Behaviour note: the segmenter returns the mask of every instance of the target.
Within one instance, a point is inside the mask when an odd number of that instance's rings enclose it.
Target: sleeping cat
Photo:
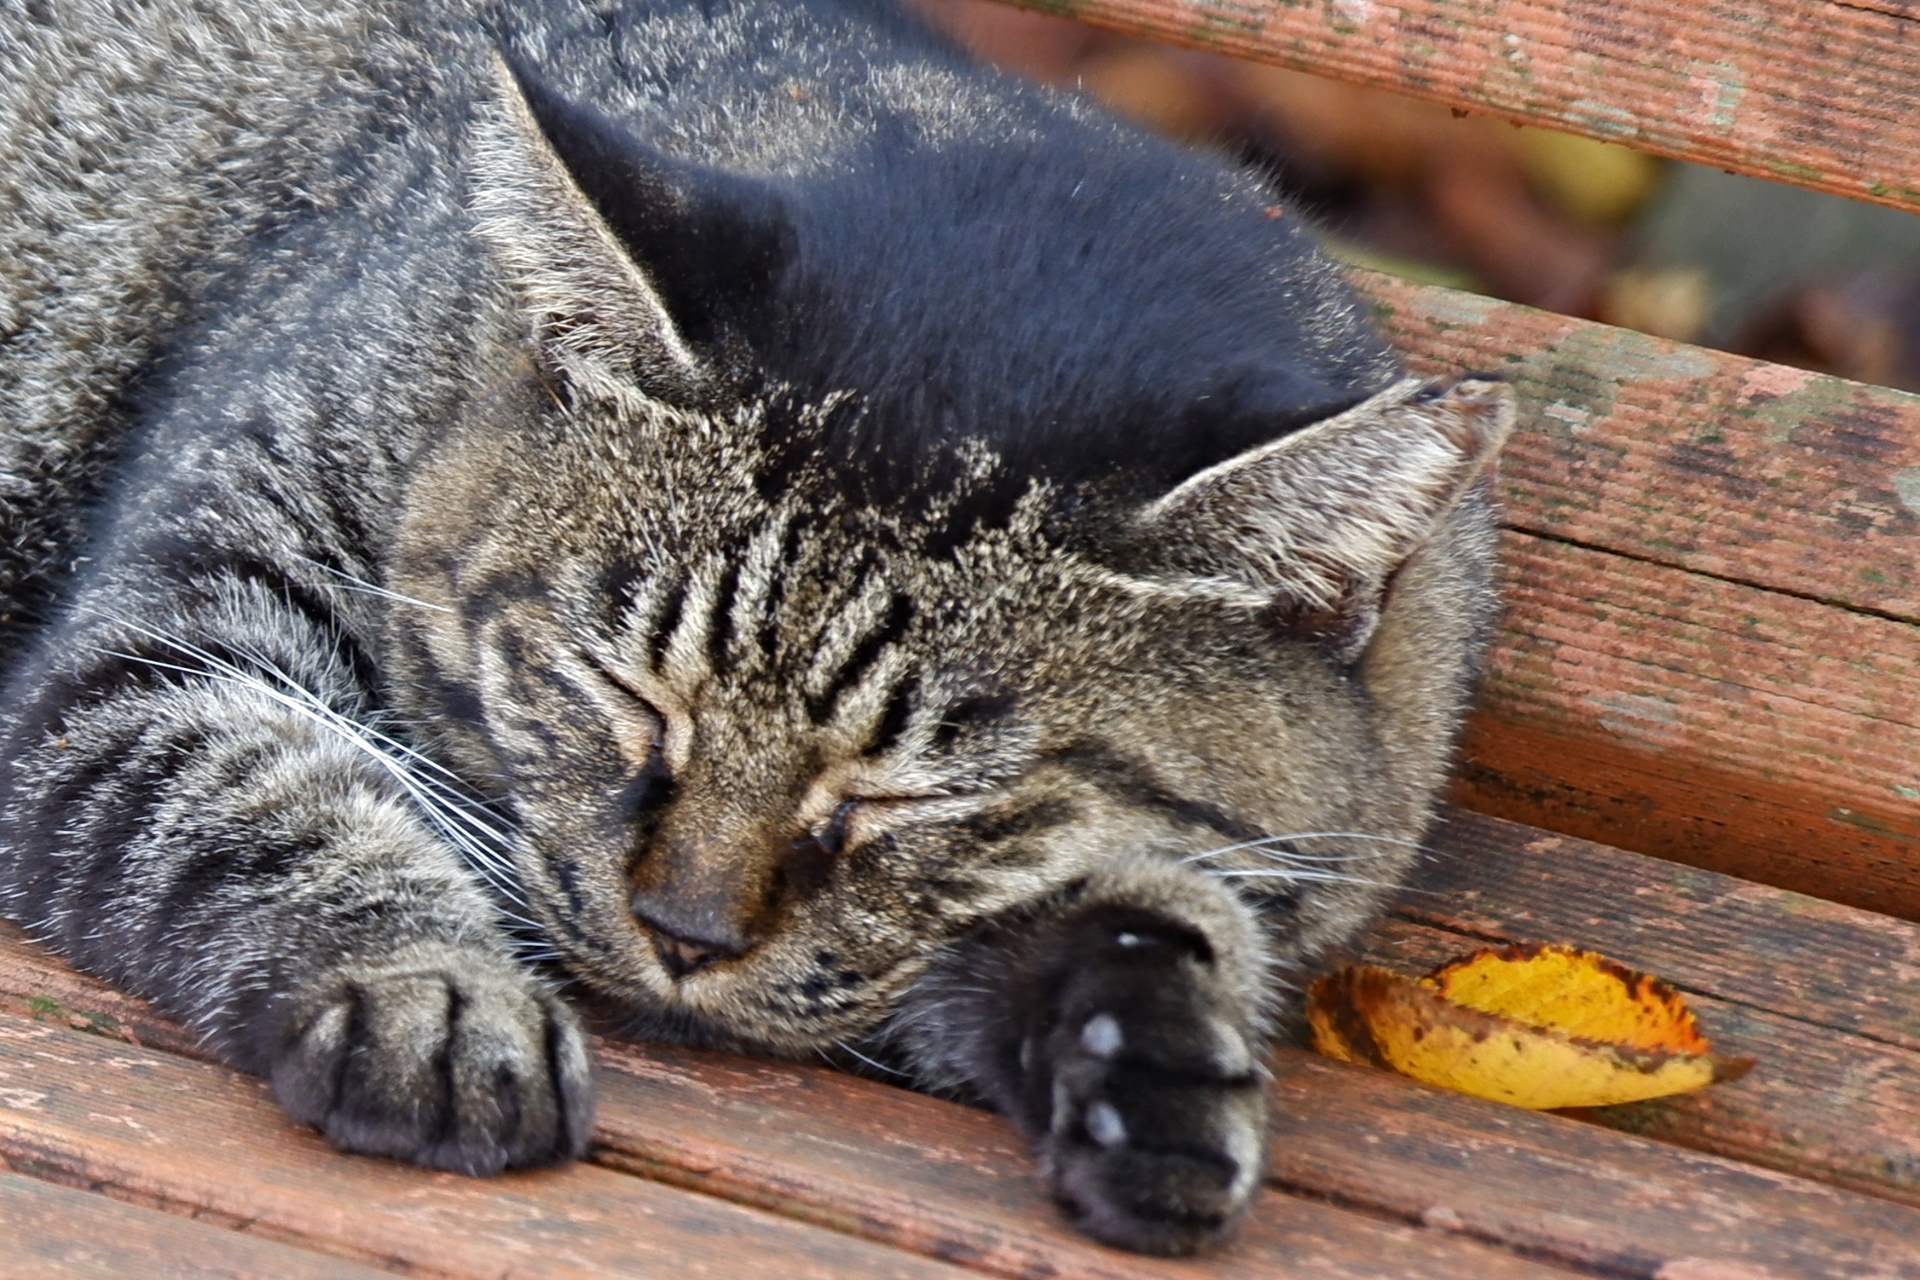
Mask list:
[[[1481,379],[1438,390],[1405,378],[1333,271],[1255,177],[1140,134],[1086,103],[984,73],[875,0],[202,0],[197,4],[0,0],[0,662],[0,905],[63,955],[178,1014],[338,1146],[476,1174],[580,1156],[590,1136],[591,1076],[575,996],[629,1034],[881,1065],[928,1088],[990,1101],[1031,1136],[1062,1205],[1093,1236],[1144,1251],[1188,1252],[1230,1231],[1260,1183],[1268,1022],[1301,965],[1363,923],[1420,838],[1491,623],[1492,522],[1479,478],[1513,420],[1508,389]]]

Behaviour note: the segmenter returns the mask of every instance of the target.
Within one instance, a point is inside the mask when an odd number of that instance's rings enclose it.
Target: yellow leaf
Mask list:
[[[1367,965],[1348,969],[1318,980],[1309,993],[1307,1012],[1316,1047],[1327,1056],[1384,1066],[1431,1084],[1535,1109],[1608,1105],[1684,1092],[1745,1073],[1752,1061],[1714,1055],[1681,998],[1665,984],[1595,954],[1557,946],[1476,952],[1417,980]]]

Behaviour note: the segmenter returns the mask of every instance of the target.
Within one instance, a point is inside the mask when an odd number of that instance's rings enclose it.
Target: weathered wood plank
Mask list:
[[[1484,816],[1454,811],[1427,838],[1436,855],[1416,873],[1394,913],[1403,919],[1473,937],[1510,941],[1578,941],[1659,974],[1679,988],[1920,1053],[1920,925]]]
[[[102,1277],[138,1277],[142,1280],[370,1280],[391,1274],[254,1236],[240,1230],[124,1204],[107,1197],[9,1173],[0,1176],[0,1280],[98,1280]]]
[[[1523,423],[1502,459],[1499,491],[1508,528],[1510,609],[1478,714],[1469,726],[1455,801],[1489,813],[1901,915],[1920,916],[1920,587],[1920,396],[1824,377],[1459,293],[1354,272],[1355,282],[1416,369],[1438,375],[1490,368],[1513,380],[1522,397]]]
[[[1549,1274],[1548,1269],[1448,1234],[1392,1223],[1292,1195],[1263,1192],[1234,1244],[1198,1262],[1147,1261],[1093,1245],[1067,1228],[1032,1170],[1032,1158],[1008,1128],[992,1115],[818,1068],[759,1062],[663,1046],[609,1046],[603,1049],[597,1159],[1005,1275],[1074,1277],[1083,1280],[1143,1280],[1147,1277],[1243,1277],[1512,1276]]]
[[[1148,1262],[1087,1245],[1055,1219],[1017,1141],[991,1116],[816,1068],[654,1046],[603,1046],[597,1160],[1004,1274],[1120,1277],[1216,1273],[1225,1264],[1237,1275],[1524,1274],[1529,1265],[1448,1232],[1517,1244],[1540,1257],[1588,1268],[1630,1259],[1638,1275],[1689,1259],[1744,1265],[1770,1253],[1791,1275],[1856,1274],[1847,1269],[1902,1256],[1894,1243],[1920,1231],[1920,1213],[1594,1128],[1459,1097],[1427,1103],[1434,1120],[1399,1096],[1411,1082],[1337,1074],[1291,1050],[1280,1054],[1281,1116],[1274,1148],[1277,1174],[1288,1187],[1445,1230],[1417,1230],[1286,1195],[1263,1197],[1245,1239],[1224,1257],[1197,1264]],[[1907,1114],[1870,1091],[1860,1096],[1860,1140],[1807,1163],[1816,1174],[1847,1174],[1851,1152],[1871,1159],[1886,1145],[1873,1131],[1884,1120],[1910,1127]],[[60,984],[63,967],[9,941],[27,959],[10,970],[77,1018],[88,1005],[87,983]],[[1806,1110],[1775,1062],[1774,1075],[1787,1083],[1761,1095],[1760,1105],[1789,1113]],[[1374,1155],[1365,1133],[1393,1133],[1395,1144]],[[1755,1231],[1752,1222],[1793,1223],[1779,1239]],[[1920,1256],[1907,1271],[1888,1263],[1887,1275],[1920,1274]]]
[[[1352,272],[1381,326],[1421,372],[1442,375],[1481,368],[1512,380],[1523,401],[1522,426],[1501,458],[1500,495],[1510,527],[1721,578],[1911,621],[1920,621],[1920,395],[1855,383],[1370,272]]]
[[[1509,606],[1478,706],[1464,740],[1453,798],[1468,808],[1897,915],[1920,916],[1920,628],[1559,542],[1509,532],[1503,540]]]
[[[1636,1138],[1560,1116],[1531,1112],[1422,1086],[1386,1071],[1336,1062],[1290,1048],[1276,1057],[1276,1115],[1270,1152],[1273,1176],[1283,1184],[1512,1245],[1608,1275],[1658,1277],[1920,1277],[1920,1210],[1722,1158]]]
[[[1716,1049],[1758,1059],[1746,1078],[1695,1094],[1585,1112],[1597,1123],[1920,1206],[1920,926],[1674,864],[1475,815],[1455,814],[1429,840],[1438,855],[1419,873],[1389,918],[1359,948],[1365,959],[1414,974],[1488,943],[1552,941],[1593,949],[1657,974],[1687,993]]]
[[[1015,0],[1026,7],[1107,28],[1302,70],[1629,145],[1635,148],[1909,209],[1920,209],[1920,115],[1911,110],[1913,80],[1920,67],[1920,19],[1903,0],[1777,3],[1760,0],[1714,0],[1701,6],[1642,0]]]
[[[177,1212],[207,1211],[369,1263],[396,1266],[415,1274],[452,1277],[602,1277],[662,1273],[732,1279],[777,1258],[781,1275],[931,1277],[963,1274],[942,1263],[732,1203],[587,1165],[478,1180],[337,1153],[281,1115],[258,1082],[217,1067],[90,1034],[0,1014],[0,1160],[14,1172],[95,1188]]]
[[[1687,998],[1717,1051],[1754,1058],[1759,1065],[1746,1077],[1696,1093],[1580,1112],[1597,1124],[1920,1207],[1920,1053],[1690,991]],[[1361,954],[1366,961],[1418,974],[1485,944],[1484,939],[1392,919],[1371,933]],[[1578,931],[1552,934],[1552,940],[1602,949]],[[1662,971],[1616,949],[1606,954],[1665,975]],[[1658,897],[1639,901],[1657,910]]]
[[[600,1044],[596,1162],[1001,1275],[1121,1280],[1216,1275],[1223,1261],[1251,1280],[1297,1276],[1366,1277],[1389,1274],[1517,1280],[1563,1274],[1479,1243],[1277,1193],[1264,1193],[1242,1237],[1226,1253],[1196,1264],[1144,1259],[1095,1245],[1064,1225],[1013,1133],[989,1114],[819,1068],[767,1063],[682,1048]],[[67,969],[11,932],[0,936],[0,989],[14,1009],[39,1001],[37,1028],[43,1037],[73,1027],[95,1032],[88,1040],[138,1054],[121,1036],[157,1039],[167,1025],[141,1005]],[[252,1083],[218,1072],[225,1082],[190,1084],[180,1110],[201,1115],[220,1105],[238,1106],[246,1133],[270,1131],[279,1117]],[[162,1132],[177,1120],[164,1106],[138,1120]],[[359,1160],[330,1156],[324,1163],[333,1177],[346,1177]],[[309,1152],[317,1141],[280,1120],[291,1144]],[[0,1093],[0,1154],[9,1153],[4,1096]],[[453,1184],[484,1200],[487,1184],[453,1179]],[[5,1015],[0,1015],[0,1089],[5,1075]],[[396,1178],[407,1172],[384,1162],[363,1162]],[[392,1194],[383,1184],[351,1191],[352,1195]],[[448,1178],[420,1173],[429,1186],[445,1190]],[[314,1231],[303,1217],[290,1230]],[[200,1203],[177,1189],[171,1199]]]

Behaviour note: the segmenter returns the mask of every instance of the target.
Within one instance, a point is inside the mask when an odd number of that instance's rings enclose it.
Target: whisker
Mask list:
[[[835,1040],[834,1045],[867,1065],[885,1073],[903,1079],[911,1079],[908,1074],[879,1062],[855,1049],[844,1041]]]
[[[1279,879],[1292,883],[1347,883],[1394,890],[1399,887],[1395,882],[1309,870],[1264,870],[1260,869],[1244,870],[1210,870],[1205,874],[1224,879]]]
[[[448,606],[429,603],[357,577],[335,567],[309,557],[298,557],[304,562],[339,579],[344,588],[428,610],[451,613],[456,611]]]
[[[477,819],[473,811],[483,803],[456,790],[461,781],[449,770],[367,724],[339,712],[265,656],[238,648],[234,650],[259,669],[252,672],[188,641],[125,619],[100,615],[113,624],[183,655],[198,666],[167,662],[140,654],[104,650],[108,655],[161,670],[240,685],[292,711],[351,746],[381,767],[416,804],[422,814],[501,898],[524,910],[529,906],[510,855],[500,847],[511,839],[510,829]],[[508,928],[545,938],[538,922],[496,901],[495,908]],[[444,780],[415,772],[414,765],[426,766],[445,776]],[[516,951],[539,943],[516,938]]]
[[[1269,859],[1302,862],[1362,861],[1367,855],[1309,855],[1290,851],[1284,854],[1271,852],[1269,846],[1298,840],[1339,838],[1361,840],[1404,847],[1423,852],[1433,852],[1430,848],[1416,841],[1368,833],[1344,831],[1315,831],[1276,834],[1188,855],[1179,860],[1184,864],[1201,861],[1237,851],[1252,850]]]

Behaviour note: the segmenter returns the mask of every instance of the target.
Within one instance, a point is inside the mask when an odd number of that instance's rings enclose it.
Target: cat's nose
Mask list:
[[[701,929],[675,919],[673,913],[650,901],[643,895],[636,895],[631,904],[634,916],[648,934],[657,957],[672,976],[677,979],[706,968],[717,961],[742,955],[751,948],[752,942],[730,929]]]

